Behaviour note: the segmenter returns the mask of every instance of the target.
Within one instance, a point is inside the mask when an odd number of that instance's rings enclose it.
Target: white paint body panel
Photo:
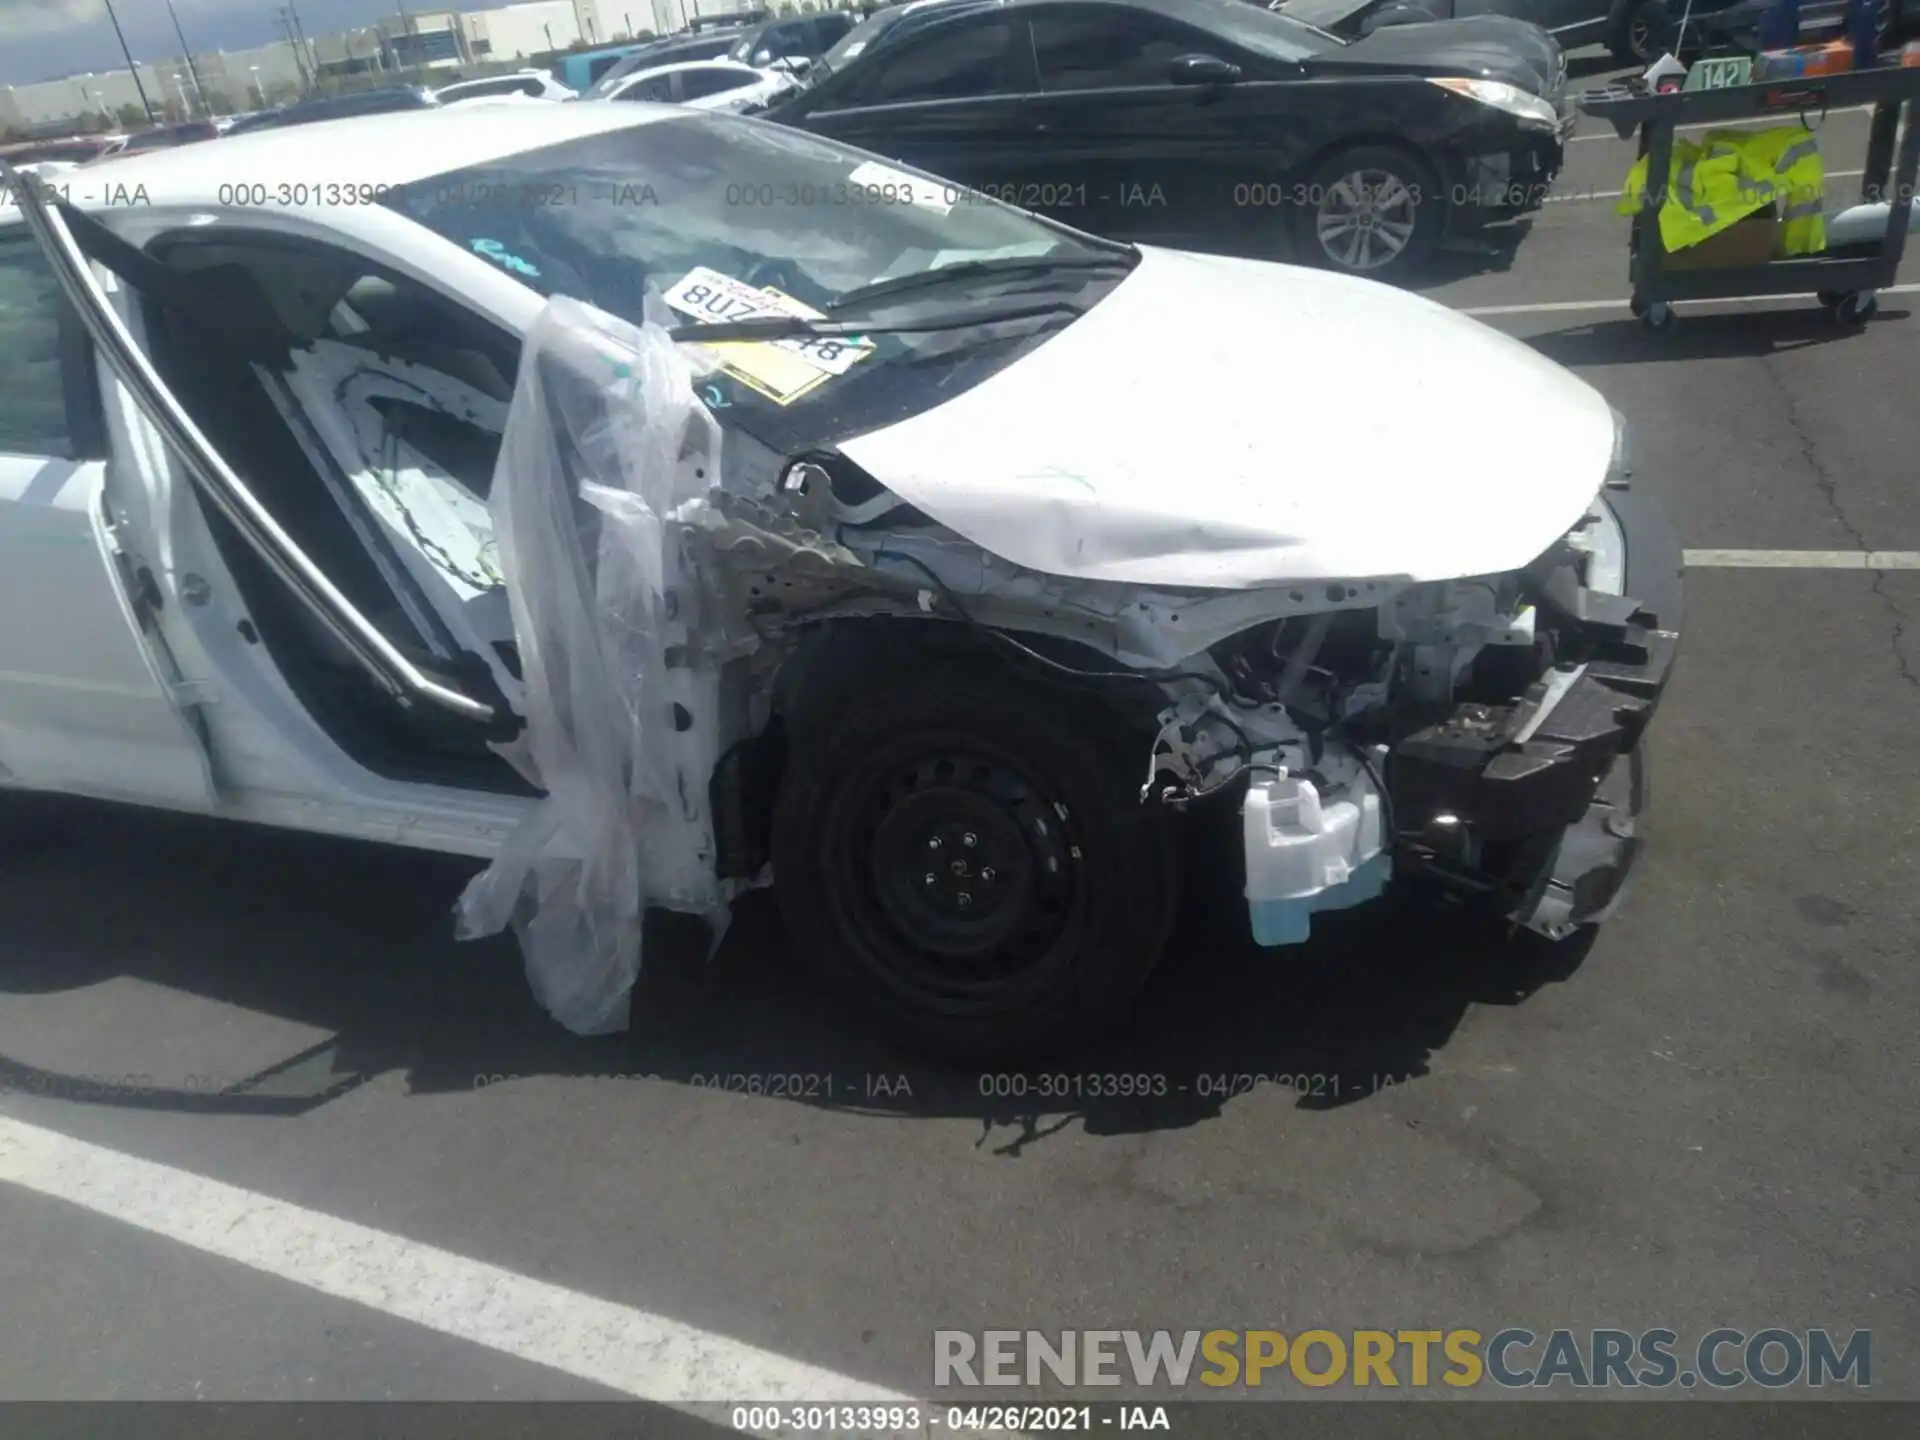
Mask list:
[[[146,646],[119,583],[100,507],[105,475],[104,463],[0,453],[0,783],[196,809],[213,802],[207,752],[175,705],[179,699]]]
[[[1077,578],[1160,586],[1250,589],[1296,581],[1389,577],[1425,581],[1499,572],[1528,563],[1579,519],[1602,483],[1613,451],[1613,415],[1597,390],[1519,341],[1425,299],[1384,285],[1312,269],[1146,248],[1141,264],[1105,299],[1025,357],[953,400],[840,447],[886,487],[979,546],[1032,570]]]

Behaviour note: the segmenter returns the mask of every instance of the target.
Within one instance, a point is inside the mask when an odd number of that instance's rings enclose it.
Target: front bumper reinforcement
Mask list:
[[[1566,650],[1561,662],[1512,706],[1462,704],[1446,720],[1408,735],[1391,752],[1386,773],[1401,838],[1436,825],[1464,829],[1481,845],[1532,858],[1532,877],[1510,914],[1515,922],[1555,937],[1610,914],[1639,843],[1635,823],[1644,799],[1644,766],[1637,748],[1673,669],[1684,598],[1679,540],[1657,505],[1627,489],[1610,488],[1606,494],[1625,547],[1624,595],[1595,591],[1580,585],[1572,555],[1556,547],[1525,573],[1535,602]]]

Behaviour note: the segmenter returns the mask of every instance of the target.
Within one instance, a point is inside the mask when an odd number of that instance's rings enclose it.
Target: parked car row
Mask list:
[[[1239,0],[926,0],[872,16],[807,72],[805,84],[766,111],[767,118],[901,160],[956,182],[955,203],[977,192],[1109,237],[1300,259],[1384,280],[1416,274],[1439,247],[1486,245],[1495,227],[1537,208],[1558,171],[1575,117],[1562,49],[1539,27],[1499,15],[1381,28],[1354,39]]]
[[[1509,15],[1476,14],[1441,20],[1403,0],[1288,0],[1273,6],[1241,0],[910,0],[861,17],[839,11],[709,26],[621,48],[584,94],[539,69],[458,81],[435,91],[406,85],[306,100],[237,120],[229,134],[378,112],[509,101],[645,101],[748,114],[857,146],[951,181],[951,204],[997,199],[1097,235],[1268,258],[1289,258],[1384,280],[1415,278],[1439,250],[1515,245],[1558,171],[1574,117],[1562,48],[1543,27]],[[201,121],[120,142],[136,149],[217,134]],[[1546,0],[1417,0],[1418,5],[1531,7],[1543,19],[1566,18]]]
[[[1383,15],[1379,0],[1299,0],[1275,12],[1238,0],[911,0],[857,19],[839,11],[663,39],[629,49],[587,90],[584,99],[665,102],[744,112],[851,143],[953,180],[957,193],[984,194],[1103,235],[1306,260],[1380,279],[1416,276],[1437,250],[1515,243],[1523,232],[1507,224],[1538,207],[1559,169],[1574,118],[1561,46],[1540,27],[1509,15],[1476,14],[1443,21],[1403,5]]]

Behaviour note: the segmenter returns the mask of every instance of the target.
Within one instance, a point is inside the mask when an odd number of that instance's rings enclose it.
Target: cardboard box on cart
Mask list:
[[[1663,267],[1669,271],[1726,269],[1763,265],[1776,258],[1782,238],[1778,205],[1770,205],[1742,219],[1698,244],[1668,253],[1663,259]]]

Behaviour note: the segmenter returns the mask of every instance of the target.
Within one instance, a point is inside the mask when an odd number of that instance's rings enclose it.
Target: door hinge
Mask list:
[[[169,689],[177,704],[184,707],[200,707],[214,704],[218,697],[218,687],[213,681],[193,679],[183,679],[170,682]]]

